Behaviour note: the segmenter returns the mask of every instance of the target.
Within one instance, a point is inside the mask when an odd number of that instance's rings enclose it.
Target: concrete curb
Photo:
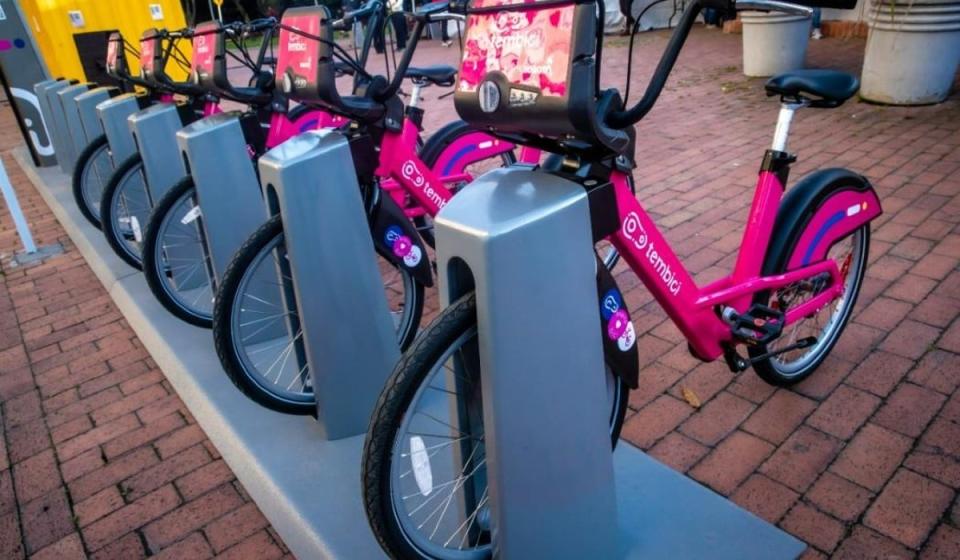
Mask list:
[[[25,148],[16,148],[13,155],[43,198],[195,418],[293,554],[301,559],[326,558],[364,559],[385,557],[369,528],[361,505],[360,466],[363,438],[359,436],[337,441],[324,441],[315,422],[310,418],[283,415],[266,410],[245,398],[223,373],[213,347],[211,331],[188,325],[169,314],[154,298],[141,274],[119,259],[107,244],[101,233],[90,225],[80,213],[73,198],[70,179],[57,168],[35,168]]]

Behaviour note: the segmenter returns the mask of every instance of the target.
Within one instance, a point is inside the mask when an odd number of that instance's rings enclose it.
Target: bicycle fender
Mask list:
[[[636,333],[622,294],[613,276],[597,257],[596,261],[597,275],[597,288],[605,362],[624,383],[632,389],[639,388],[639,357]]]
[[[433,286],[433,279],[430,261],[424,242],[415,227],[392,197],[383,195],[378,188],[369,212],[369,221],[376,250],[380,255],[398,266],[411,272],[414,278],[425,287]]]
[[[788,270],[797,268],[823,260],[834,243],[882,214],[882,208],[875,190],[866,178],[849,170],[840,168],[831,168],[815,171],[801,179],[783,198],[779,207],[774,229],[764,262],[763,275],[773,274],[786,264]]]

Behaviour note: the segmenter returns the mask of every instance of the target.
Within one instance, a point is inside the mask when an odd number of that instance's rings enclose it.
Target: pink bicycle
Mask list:
[[[459,114],[469,123],[516,142],[538,146],[564,157],[549,160],[537,171],[580,183],[589,194],[594,241],[609,240],[688,340],[691,353],[705,362],[724,357],[731,370],[739,372],[752,365],[766,382],[786,387],[811,375],[831,351],[847,323],[859,293],[868,259],[870,221],[881,214],[880,200],[865,177],[844,169],[823,169],[806,176],[784,194],[793,155],[786,151],[790,124],[798,108],[835,108],[858,92],[858,80],[846,73],[826,70],[801,70],[776,76],[766,83],[767,94],[780,96],[782,104],[772,145],[765,153],[738,257],[729,276],[699,287],[631,191],[629,179],[635,145],[632,127],[653,107],[702,6],[733,10],[732,0],[694,0],[688,4],[642,99],[628,110],[616,90],[599,90],[599,81],[602,2],[567,0],[516,3],[499,0],[478,0],[468,7],[467,49],[455,100]],[[470,291],[446,307],[403,354],[380,397],[365,443],[362,489],[369,522],[382,547],[394,558],[490,558],[496,547],[487,486],[479,347],[485,343],[478,330],[476,295]],[[637,337],[621,291],[597,257],[597,302],[606,367],[611,443],[616,444],[626,408],[628,391],[639,384]],[[738,0],[735,7],[809,14],[809,8],[772,0]],[[538,38],[546,38],[554,54],[553,64],[536,66]],[[530,247],[531,253],[546,259],[555,248]],[[536,344],[537,333],[530,332],[530,344]]]
[[[457,72],[450,66],[410,67],[410,59],[418,41],[414,37],[407,46],[391,81],[369,74],[333,43],[333,28],[348,28],[356,18],[369,17],[368,29],[380,30],[385,18],[385,5],[377,0],[333,23],[324,8],[289,8],[282,17],[277,66],[279,80],[286,96],[307,106],[339,115],[351,124],[341,129],[349,138],[386,293],[401,349],[408,345],[417,331],[424,303],[424,287],[433,286],[433,272],[427,250],[432,241],[431,218],[480,170],[515,163],[515,144],[490,136],[458,120],[438,130],[419,148],[422,118],[421,89],[428,86],[452,86]],[[313,414],[315,407],[287,261],[281,217],[277,213],[252,235],[231,261],[217,290],[212,322],[217,353],[229,377],[249,397],[270,409],[297,414]],[[340,97],[336,89],[336,76],[346,68],[355,73],[356,95]],[[414,84],[406,106],[397,92],[405,78]],[[519,153],[522,161],[539,161],[539,150],[525,149]],[[275,204],[267,187],[268,204]]]
[[[250,157],[253,162],[266,151],[305,131],[343,126],[348,120],[331,113],[301,105],[290,109],[287,102],[276,92],[269,52],[278,22],[271,18],[243,24],[222,25],[216,22],[202,24],[192,31],[193,54],[191,72],[193,84],[212,98],[224,98],[247,105],[247,111],[234,113],[240,121]],[[160,303],[175,316],[191,324],[208,328],[212,326],[213,301],[216,290],[210,271],[212,267],[203,232],[203,219],[192,174],[188,174],[169,189],[151,208],[142,236],[142,264],[147,284]],[[240,87],[230,82],[227,69],[229,61],[251,72],[249,87]],[[246,43],[246,37],[262,34],[258,52],[251,52]]]
[[[147,180],[140,151],[149,151],[153,147],[138,141],[138,151],[122,162],[115,162],[116,166],[100,193],[99,210],[100,225],[106,239],[115,253],[132,267],[142,270],[142,253],[143,231],[154,202]],[[160,95],[157,101],[154,96],[139,96],[142,109],[155,102],[176,105],[181,121],[184,126],[198,119],[221,112],[218,99],[191,82],[176,82],[166,74],[170,60],[183,69],[190,69],[190,62],[178,47],[178,43],[191,37],[191,30],[172,31],[149,29],[142,34],[139,53],[141,81],[152,86]],[[120,34],[113,34],[108,46],[108,57],[116,69],[127,66],[124,51],[126,47]]]

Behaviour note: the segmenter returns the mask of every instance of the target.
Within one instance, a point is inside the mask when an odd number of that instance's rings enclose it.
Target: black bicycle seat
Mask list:
[[[457,73],[457,69],[451,66],[445,65],[433,65],[424,67],[409,67],[405,73],[405,77],[422,84],[428,83],[443,87],[448,87],[454,85]]]
[[[336,61],[335,64],[335,72],[337,77],[344,76],[355,76],[355,69],[350,65],[344,62]]]
[[[855,76],[842,71],[815,69],[805,69],[783,73],[769,79],[765,85],[768,96],[779,95],[796,98],[804,97],[810,101],[810,107],[829,108],[838,106],[858,92],[859,82]],[[817,97],[817,99],[808,99],[808,94]]]

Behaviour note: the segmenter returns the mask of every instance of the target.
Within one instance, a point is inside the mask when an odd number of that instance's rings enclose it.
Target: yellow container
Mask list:
[[[19,0],[26,22],[30,26],[38,46],[52,76],[83,80],[84,73],[73,37],[74,34],[99,31],[119,30],[127,41],[139,49],[139,39],[144,30],[152,27],[172,29],[183,29],[186,25],[180,0]],[[174,80],[185,80],[188,74],[171,61],[166,71]],[[139,62],[134,56],[126,55],[132,71],[139,71]],[[183,41],[178,46],[188,58],[191,54],[191,47],[188,41]]]

